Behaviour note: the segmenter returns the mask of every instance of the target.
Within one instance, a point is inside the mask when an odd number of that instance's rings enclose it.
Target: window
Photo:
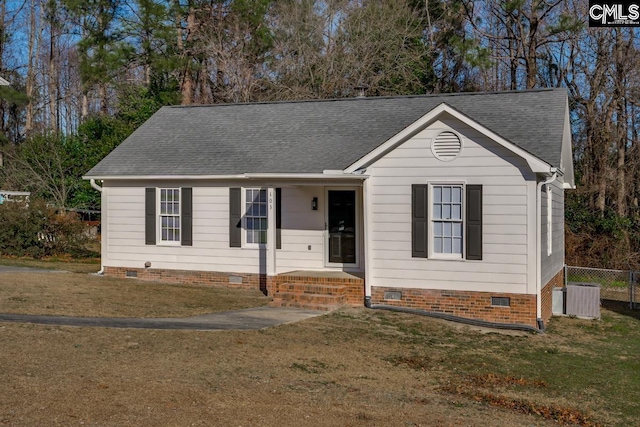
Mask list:
[[[245,217],[246,244],[267,244],[267,230],[268,226],[267,215],[267,193],[266,189],[245,189]]]
[[[415,258],[462,259],[476,261],[483,260],[483,186],[479,184],[432,184],[420,183],[411,185],[411,256]]]
[[[181,242],[180,235],[180,188],[175,188],[173,189],[169,188],[167,189],[160,189],[160,207],[159,211],[160,221],[160,241],[165,242]]]
[[[432,192],[433,196],[432,211],[433,239],[433,254],[449,254],[462,256],[463,223],[462,208],[462,197],[463,189],[462,185],[432,185]]]

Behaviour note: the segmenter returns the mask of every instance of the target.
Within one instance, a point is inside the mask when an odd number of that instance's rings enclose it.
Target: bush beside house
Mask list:
[[[9,256],[27,256],[37,258],[52,256],[70,255],[76,257],[83,257],[95,255],[84,248],[88,238],[85,224],[78,218],[77,214],[63,211],[47,205],[43,200],[32,200],[27,203],[22,202],[4,203],[0,207],[0,255]]]

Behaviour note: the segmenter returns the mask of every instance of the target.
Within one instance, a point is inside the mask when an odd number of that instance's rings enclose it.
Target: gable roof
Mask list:
[[[516,92],[470,93],[392,97],[355,98],[328,100],[211,105],[207,106],[163,107],[99,163],[87,173],[87,178],[159,176],[233,175],[247,173],[321,173],[326,170],[343,170],[365,156],[441,104],[446,104],[505,139],[553,166],[560,167],[567,94],[560,88]]]

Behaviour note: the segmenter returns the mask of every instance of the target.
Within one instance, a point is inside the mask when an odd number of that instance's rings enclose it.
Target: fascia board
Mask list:
[[[84,181],[92,179],[97,180],[229,180],[268,179],[307,179],[336,180],[340,179],[365,180],[369,175],[359,174],[356,175],[343,173],[339,174],[323,174],[319,173],[315,174],[275,173],[261,173],[259,174],[216,175],[121,175],[105,175],[107,176],[91,175],[83,176]]]

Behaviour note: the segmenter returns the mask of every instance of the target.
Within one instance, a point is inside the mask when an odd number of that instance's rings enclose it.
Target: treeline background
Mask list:
[[[640,260],[639,196],[640,192],[639,112],[640,80],[638,29],[626,28],[587,28],[588,4],[587,0],[324,0],[0,0],[0,75],[12,84],[0,88],[0,189],[29,191],[62,208],[99,208],[99,195],[79,178],[162,105],[195,104],[353,97],[364,84],[368,96],[564,87],[569,93],[578,190],[566,192],[567,263],[581,265],[615,267],[636,266]]]

